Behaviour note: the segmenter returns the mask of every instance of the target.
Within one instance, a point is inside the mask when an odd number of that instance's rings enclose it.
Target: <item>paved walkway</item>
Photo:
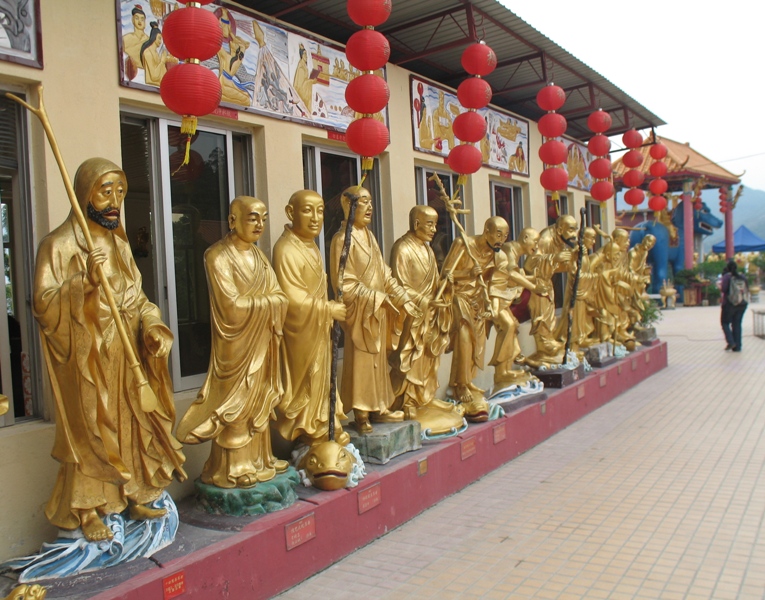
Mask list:
[[[620,599],[765,598],[765,347],[765,341],[752,336],[752,310],[746,312],[742,353],[725,352],[718,307],[697,307],[667,312],[658,327],[661,338],[669,342],[669,367],[533,449],[326,570],[281,595],[280,599],[451,598],[601,598]]]

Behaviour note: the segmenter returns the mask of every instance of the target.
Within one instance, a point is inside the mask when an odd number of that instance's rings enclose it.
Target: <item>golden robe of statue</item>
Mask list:
[[[627,331],[630,324],[627,310],[632,296],[632,284],[634,279],[625,266],[626,257],[618,244],[613,241],[603,246],[599,252],[597,266],[599,274],[597,292],[595,298],[598,314],[595,320],[598,338],[602,342],[610,341],[627,345],[634,343],[634,336]]]
[[[34,314],[40,326],[43,352],[49,373],[56,414],[56,433],[52,456],[61,463],[53,493],[45,510],[50,523],[65,530],[81,527],[88,540],[111,539],[112,533],[97,516],[120,512],[130,505],[131,518],[153,518],[165,513],[146,506],[158,498],[176,471],[178,479],[185,479],[181,446],[171,434],[176,412],[166,358],[172,343],[172,334],[162,321],[159,309],[142,293],[141,278],[118,216],[127,188],[125,174],[117,165],[103,158],[85,160],[75,175],[74,189],[94,240],[95,250],[89,254],[84,236],[73,212],[66,221],[43,239],[37,252],[33,305]],[[101,264],[124,323],[158,403],[155,411],[145,413],[140,406],[140,395],[94,265]]]
[[[179,423],[177,435],[183,443],[193,444],[212,440],[211,454],[202,471],[201,482],[224,488],[249,487],[287,470],[288,464],[274,458],[271,447],[269,422],[275,407],[285,394],[280,357],[280,346],[288,302],[265,255],[255,245],[263,230],[267,212],[262,202],[254,198],[239,196],[231,202],[229,221],[232,231],[204,252],[212,314],[212,349],[207,377],[195,401]]]
[[[290,441],[300,438],[309,445],[327,438],[329,419],[329,398],[331,362],[331,332],[334,316],[344,320],[346,311],[343,305],[328,299],[327,280],[321,254],[313,238],[321,232],[324,215],[324,201],[316,192],[305,190],[292,195],[286,211],[293,224],[286,227],[273,249],[273,265],[279,284],[290,302],[284,326],[284,346],[292,393],[279,407],[278,429],[283,437]],[[336,404],[335,439],[347,444],[349,436],[344,432],[339,420],[345,418],[341,403]]]
[[[350,194],[359,194],[352,233],[351,245],[344,274],[342,299],[347,308],[347,318],[343,326],[345,337],[341,391],[341,397],[352,406],[359,432],[370,432],[369,412],[374,420],[403,420],[403,413],[389,410],[395,399],[388,370],[387,351],[393,348],[400,332],[402,311],[417,313],[416,307],[406,306],[411,304],[405,291],[392,276],[390,269],[385,263],[376,240],[368,228],[372,215],[371,195],[363,188],[350,188],[343,192],[341,200],[347,218]],[[344,221],[331,243],[331,275],[333,287],[337,292],[340,257],[344,239],[345,225]]]
[[[485,401],[481,401],[483,391],[472,383],[479,369],[483,369],[488,320],[491,316],[491,306],[487,301],[480,279],[490,288],[495,272],[505,269],[506,257],[501,251],[509,230],[506,221],[500,217],[493,217],[486,221],[483,234],[469,237],[466,242],[461,237],[454,241],[444,262],[443,273],[453,284],[451,348],[453,353],[449,385],[454,389],[456,399],[466,405],[466,415],[468,419],[485,419],[487,415]],[[466,247],[477,261],[470,257]]]

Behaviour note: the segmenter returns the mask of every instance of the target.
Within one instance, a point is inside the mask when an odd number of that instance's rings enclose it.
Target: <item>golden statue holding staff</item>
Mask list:
[[[437,373],[441,355],[448,345],[452,319],[450,305],[438,299],[439,275],[435,255],[429,244],[437,230],[438,212],[429,206],[417,205],[410,210],[410,230],[396,241],[391,252],[391,268],[393,274],[422,313],[419,317],[406,316],[398,347],[388,358],[392,367],[391,378],[398,403],[402,405],[407,418],[416,419],[428,435],[438,435],[458,431],[463,425],[463,409],[453,404],[436,399],[435,395],[439,387]]]
[[[510,231],[507,222],[501,217],[492,217],[486,221],[483,234],[475,236],[466,236],[456,239],[449,250],[442,269],[443,276],[452,284],[453,300],[453,322],[451,336],[451,348],[453,352],[450,381],[455,397],[465,408],[466,418],[475,422],[488,421],[488,405],[483,395],[484,391],[473,383],[478,369],[483,369],[486,339],[486,321],[493,318],[491,302],[488,298],[492,295],[490,289],[499,273],[506,269],[506,255],[500,251]]]
[[[285,210],[292,224],[287,226],[273,249],[273,264],[277,279],[289,302],[284,328],[284,346],[292,393],[279,407],[278,429],[284,438],[291,441],[298,439],[310,446],[327,439],[329,418],[329,397],[331,361],[331,331],[333,320],[345,321],[347,309],[343,303],[328,300],[327,281],[321,254],[314,240],[321,232],[324,220],[324,201],[318,193],[310,190],[301,190],[292,195]],[[338,402],[335,418],[335,439],[342,445],[349,443],[349,435],[343,431],[339,421],[345,417]]]
[[[81,528],[88,541],[112,539],[112,531],[100,520],[100,515],[120,512],[129,506],[131,519],[160,518],[166,511],[149,506],[171,481],[174,471],[184,480],[182,446],[171,436],[175,413],[167,359],[174,336],[161,320],[159,309],[147,299],[141,288],[141,275],[136,266],[119,215],[127,189],[125,173],[115,164],[103,158],[86,159],[75,175],[74,190],[79,210],[88,214],[85,233],[74,207],[67,220],[43,239],[38,250],[34,286],[33,312],[41,327],[43,350],[51,380],[57,416],[56,438],[52,454],[61,464],[55,488],[45,512],[51,523],[63,529]],[[144,390],[135,373],[136,365],[146,373],[150,390]],[[128,346],[120,338],[120,328],[128,333]],[[117,306],[118,321],[112,317]],[[134,355],[142,356],[140,366]]]
[[[390,269],[385,263],[376,240],[368,228],[373,214],[372,196],[364,187],[354,186],[343,191],[341,201],[346,220],[350,212],[351,195],[356,197],[356,208],[352,226],[351,243],[344,273],[342,299],[347,309],[347,317],[343,325],[345,344],[340,396],[352,406],[358,431],[362,434],[372,432],[371,420],[381,422],[403,421],[404,412],[391,410],[395,398],[390,379],[387,360],[388,340],[394,343],[396,322],[402,319],[401,311],[418,318],[422,313],[409,298],[406,292],[391,275]],[[331,241],[330,266],[333,287],[337,293],[341,252],[345,233],[345,221]]]
[[[205,251],[205,263],[211,302],[213,341],[208,375],[196,399],[178,425],[177,437],[185,443],[194,444],[212,440],[211,453],[201,473],[201,482],[224,488],[245,488],[270,479],[288,469],[288,462],[275,458],[272,452],[269,426],[272,413],[285,394],[282,376],[280,345],[289,301],[279,286],[275,274],[262,251],[255,246],[264,229],[267,216],[266,206],[256,198],[240,196],[231,201],[229,219],[230,233]]]

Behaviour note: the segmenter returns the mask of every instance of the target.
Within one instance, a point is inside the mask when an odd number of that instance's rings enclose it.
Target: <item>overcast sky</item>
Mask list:
[[[644,0],[637,2],[590,0],[579,2],[556,0],[498,0],[547,37],[598,72],[668,124],[657,129],[659,135],[690,145],[702,154],[737,175],[746,172],[742,179],[745,186],[765,190],[765,0],[728,0],[723,2],[672,0]]]

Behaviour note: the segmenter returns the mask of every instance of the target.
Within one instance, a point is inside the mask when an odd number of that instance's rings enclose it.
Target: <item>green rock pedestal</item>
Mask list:
[[[290,506],[298,499],[295,489],[300,483],[300,477],[292,466],[285,473],[279,474],[269,481],[259,483],[250,488],[236,488],[226,489],[202,483],[200,479],[195,480],[198,507],[207,513],[240,516],[260,515],[278,511]]]
[[[354,423],[349,424],[345,429],[351,437],[351,442],[358,450],[364,462],[375,464],[385,464],[398,455],[421,448],[421,428],[419,422],[413,420],[396,423],[372,423],[373,429],[372,433],[360,435]]]

